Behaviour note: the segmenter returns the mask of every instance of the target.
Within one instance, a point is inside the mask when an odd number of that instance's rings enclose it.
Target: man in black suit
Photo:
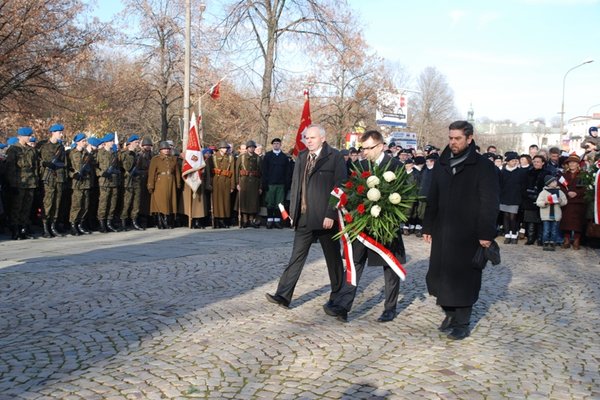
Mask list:
[[[347,178],[346,166],[342,154],[327,144],[325,131],[320,125],[310,125],[305,132],[305,140],[308,151],[304,151],[299,154],[296,166],[294,170],[291,189],[290,216],[295,226],[295,234],[292,252],[289,262],[281,277],[275,294],[266,294],[267,300],[287,308],[291,301],[296,284],[300,276],[312,243],[318,239],[321,245],[327,265],[331,285],[330,304],[334,301],[343,285],[344,272],[340,249],[339,241],[332,238],[338,231],[337,220],[338,216],[336,208],[329,204],[330,194],[334,187],[340,186]]]
[[[325,312],[343,322],[347,322],[347,315],[351,308],[356,294],[358,284],[368,257],[368,250],[359,240],[354,240],[352,244],[353,257],[356,273],[356,287],[346,283],[333,303],[324,305]],[[361,162],[363,170],[368,170],[375,164],[386,168],[386,170],[395,172],[403,167],[398,159],[384,152],[384,140],[382,134],[377,131],[366,131],[361,138],[362,148],[366,157]],[[396,305],[399,293],[400,277],[385,263],[383,267],[384,272],[385,294],[384,311],[378,319],[379,322],[390,322],[396,317]],[[401,263],[405,263],[405,249],[399,229],[397,237],[392,244],[387,246],[396,256]],[[369,265],[380,265],[373,262],[369,259]]]

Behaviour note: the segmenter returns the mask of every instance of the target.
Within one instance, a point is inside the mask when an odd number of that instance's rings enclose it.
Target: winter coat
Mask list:
[[[537,197],[544,186],[543,180],[547,172],[543,169],[535,169],[532,167],[527,170],[525,181],[524,189],[522,192],[522,208],[525,210],[537,210],[538,208],[536,204]]]
[[[536,203],[540,210],[540,217],[542,221],[560,221],[562,217],[561,207],[566,205],[568,201],[565,195],[561,190],[557,188],[553,189],[545,187],[540,193],[537,198]],[[548,200],[549,196],[553,196],[551,195],[555,194],[559,196],[559,204],[551,204]]]
[[[516,168],[510,171],[504,167],[500,172],[500,204],[507,205],[521,205],[522,199],[522,193],[525,186],[527,169]]]
[[[465,161],[455,167],[457,173],[453,174],[450,164],[450,150],[447,146],[433,169],[431,185],[428,195],[427,206],[423,226],[423,233],[431,235],[432,241],[429,269],[426,278],[429,293],[436,297],[439,305],[448,306],[471,306],[477,301],[481,284],[482,270],[473,264],[473,259],[480,245],[479,240],[493,240],[496,236],[496,220],[499,209],[499,183],[498,170],[492,162],[475,151],[475,144],[473,140],[468,149],[468,155]]]
[[[584,197],[586,188],[582,183],[580,178],[581,170],[574,173],[566,171],[561,175],[567,180],[567,187],[561,185],[561,188],[566,195],[568,191],[576,192],[576,197],[570,198],[567,194],[568,203],[562,210],[563,217],[559,229],[567,231],[583,232],[586,221],[586,203]]]

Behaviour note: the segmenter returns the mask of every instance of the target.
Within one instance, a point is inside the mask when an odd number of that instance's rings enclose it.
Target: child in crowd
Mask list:
[[[549,175],[544,178],[545,187],[538,196],[536,203],[540,210],[540,216],[543,226],[543,231],[542,238],[544,245],[544,250],[549,251],[555,251],[554,245],[560,238],[556,234],[562,216],[561,207],[567,205],[567,196],[558,187],[557,179],[553,175]]]

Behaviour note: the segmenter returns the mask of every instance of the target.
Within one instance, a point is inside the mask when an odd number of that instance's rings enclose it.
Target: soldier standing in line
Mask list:
[[[139,214],[143,220],[140,225],[144,229],[148,227],[150,215],[150,194],[147,189],[148,177],[148,170],[153,154],[152,150],[153,146],[152,140],[148,137],[143,137],[141,144],[141,150],[138,154],[138,171],[141,191],[140,196]]]
[[[133,228],[136,230],[144,230],[138,223],[137,219],[139,214],[141,193],[142,189],[141,184],[141,178],[138,170],[141,157],[138,153],[140,140],[138,135],[132,135],[127,140],[125,149],[120,152],[120,160],[124,173],[124,186],[123,205],[121,213],[121,222],[123,229],[128,230],[127,223],[127,218],[131,218]]]
[[[218,151],[213,157],[212,186],[212,199],[214,223],[214,228],[229,228],[231,215],[231,194],[235,189],[236,185],[234,173],[235,167],[234,157],[228,153],[228,144],[224,141],[220,141]]]
[[[8,148],[6,155],[6,176],[9,187],[12,194],[12,201],[10,214],[11,232],[11,238],[14,240],[31,238],[28,233],[28,229],[34,192],[38,184],[38,158],[36,150],[28,145],[30,137],[33,133],[32,127],[20,127],[17,132],[18,136],[18,142]]]
[[[149,165],[147,187],[151,197],[150,212],[157,215],[157,225],[158,229],[172,229],[174,222],[172,216],[177,213],[177,193],[181,186],[181,174],[177,158],[171,154],[171,145],[166,141],[161,141],[159,147],[159,154],[153,157]]]
[[[97,175],[97,153],[102,144],[102,139],[94,137],[90,137],[88,140],[87,150],[90,155],[91,171],[89,176],[90,178],[90,184],[89,197],[88,210],[86,214],[87,226],[92,230],[97,229],[97,217],[99,198],[99,191]]]
[[[72,186],[71,207],[69,219],[71,230],[71,235],[78,236],[82,234],[90,234],[92,233],[83,226],[83,222],[86,217],[89,208],[90,192],[92,185],[93,179],[92,175],[94,166],[93,159],[93,155],[87,150],[88,142],[85,134],[79,132],[74,138],[74,142],[76,147],[69,152],[70,169],[69,174],[72,180]]]
[[[109,231],[119,232],[112,224],[116,209],[118,198],[118,188],[120,183],[121,171],[118,158],[118,154],[113,150],[114,140],[114,133],[107,133],[102,140],[102,145],[97,154],[97,173],[100,192],[98,210],[97,216],[100,224],[100,232],[105,233]]]
[[[66,164],[66,153],[62,140],[64,128],[62,124],[54,124],[48,129],[51,135],[49,140],[40,147],[40,154],[42,169],[42,178],[44,186],[44,196],[43,200],[44,214],[42,219],[43,229],[43,238],[49,238],[59,236],[64,236],[56,229],[56,221],[58,220],[60,208],[60,203],[67,175]]]
[[[260,228],[260,224],[256,222],[255,218],[259,210],[261,189],[261,164],[260,159],[255,152],[256,143],[251,140],[246,143],[246,152],[240,155],[237,160],[236,167],[236,172],[238,196],[237,208],[241,214],[240,226],[243,228],[251,227],[256,228]]]

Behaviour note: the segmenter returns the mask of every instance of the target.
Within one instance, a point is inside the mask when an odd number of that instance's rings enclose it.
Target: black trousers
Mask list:
[[[276,294],[281,296],[289,302],[291,301],[294,290],[306,261],[311,245],[317,240],[320,242],[326,262],[330,281],[331,288],[330,301],[334,302],[343,286],[344,271],[340,248],[339,240],[332,239],[333,235],[337,232],[335,229],[325,230],[311,230],[307,229],[304,215],[301,215],[298,222],[298,227],[295,232],[293,247],[291,256],[288,265],[280,278]]]
[[[356,294],[358,285],[364,269],[367,260],[368,252],[367,248],[356,240],[353,245],[353,256],[356,272],[356,286],[345,283],[338,297],[335,301],[333,306],[342,308],[346,311],[350,311]],[[400,280],[399,276],[388,266],[384,264],[383,268],[385,288],[384,289],[385,298],[384,307],[386,311],[395,311],[399,294]]]

